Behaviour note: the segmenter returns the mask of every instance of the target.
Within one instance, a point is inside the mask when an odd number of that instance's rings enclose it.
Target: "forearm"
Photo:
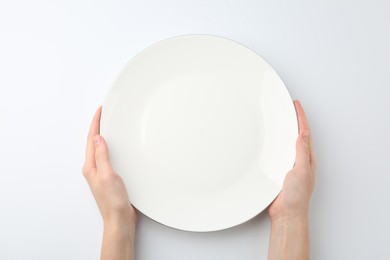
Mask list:
[[[292,217],[282,217],[275,220],[271,220],[271,232],[269,246],[269,251],[268,260],[309,260],[309,253],[310,249],[309,242],[309,237],[308,218],[307,214],[303,214],[298,216]]]
[[[134,244],[135,228],[135,224],[130,224],[119,221],[113,221],[109,223],[104,223],[104,229],[102,246],[101,255],[101,260],[134,260]]]

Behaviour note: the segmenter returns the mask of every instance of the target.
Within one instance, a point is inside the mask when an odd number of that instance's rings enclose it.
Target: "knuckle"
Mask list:
[[[93,176],[93,174],[95,171],[96,170],[92,167],[83,166],[82,171],[83,176],[87,179],[89,179],[92,174]]]
[[[82,169],[82,173],[84,177],[87,177],[89,175],[89,171],[91,171],[85,166],[83,166]]]

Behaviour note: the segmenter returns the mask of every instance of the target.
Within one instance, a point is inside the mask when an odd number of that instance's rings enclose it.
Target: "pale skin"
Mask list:
[[[309,125],[304,111],[299,101],[294,101],[295,108],[297,113],[299,128],[299,135],[296,142],[296,157],[295,164],[292,170],[286,175],[281,193],[279,195],[269,207],[269,215],[271,222],[271,230],[268,257],[268,260],[307,260],[310,258],[308,213],[310,198],[314,188],[316,164]]]
[[[268,211],[271,221],[271,231],[268,256],[268,260],[309,260],[308,210],[310,199],[314,186],[316,162],[314,156],[310,131],[306,117],[302,107],[298,101],[294,101],[295,108],[297,113],[299,126],[299,134],[296,144],[296,161],[293,169],[286,175],[281,193],[270,206]],[[121,178],[113,169],[110,163],[108,147],[104,139],[99,133],[101,112],[103,108],[99,107],[95,114],[88,134],[85,163],[83,169],[83,173],[88,183],[99,208],[104,224],[103,240],[101,251],[101,260],[134,260],[134,243],[137,218],[136,212],[130,203],[125,186]]]
[[[101,260],[134,260],[134,246],[135,230],[137,219],[136,211],[130,203],[125,186],[121,178],[113,169],[110,163],[108,147],[103,137],[99,135],[101,110],[101,106],[96,112],[92,121],[87,140],[86,156],[85,163],[83,167],[83,173],[88,183],[99,208],[103,220],[104,226],[103,239],[101,251]]]

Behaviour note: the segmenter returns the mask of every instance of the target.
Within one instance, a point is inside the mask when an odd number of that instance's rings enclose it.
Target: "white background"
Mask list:
[[[102,234],[102,224],[95,202],[81,173],[86,135],[94,111],[102,101],[114,78],[127,61],[144,48],[160,40],[181,34],[204,33],[227,37],[246,45],[260,54],[273,66],[285,82],[293,97],[300,99],[307,112],[312,128],[318,162],[317,183],[310,214],[312,251],[312,259],[390,259],[389,243],[390,223],[390,153],[390,2],[385,0],[361,1],[334,0],[320,1],[248,1],[209,0],[199,1],[96,1],[76,0],[56,1],[0,1],[0,259],[98,259]],[[136,260],[207,259],[266,259],[270,224],[265,213],[238,227],[219,232],[200,234],[178,231],[160,225],[141,215],[139,222],[136,243]]]

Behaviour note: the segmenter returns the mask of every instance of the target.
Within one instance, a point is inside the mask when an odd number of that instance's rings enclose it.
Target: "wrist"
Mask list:
[[[101,259],[107,260],[110,259],[134,259],[134,253],[135,231],[135,222],[130,221],[124,218],[110,218],[108,219],[104,219],[103,244],[102,245]]]
[[[102,214],[103,221],[105,226],[113,226],[113,227],[117,226],[121,226],[122,228],[129,227],[135,227],[137,220],[137,215],[135,210],[130,204],[126,209],[118,211],[113,211],[109,212],[106,214]]]
[[[297,212],[293,212],[286,214],[277,215],[270,217],[272,226],[273,225],[277,225],[294,224],[307,224],[308,222],[308,211],[304,210]]]
[[[286,215],[281,216],[277,218],[271,219],[271,231],[268,260],[272,260],[278,259],[299,260],[308,260],[310,255],[309,236],[308,214],[302,212],[302,214]]]
[[[111,221],[109,222],[104,222],[103,237],[113,242],[121,244],[126,245],[126,249],[128,249],[128,246],[132,249],[135,239],[135,226],[127,225],[125,225],[121,223]]]
[[[136,222],[136,218],[130,218],[127,216],[111,216],[103,219],[104,226],[104,230],[107,231],[114,231],[122,233],[127,233],[131,234],[135,233]]]

